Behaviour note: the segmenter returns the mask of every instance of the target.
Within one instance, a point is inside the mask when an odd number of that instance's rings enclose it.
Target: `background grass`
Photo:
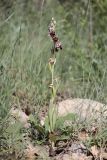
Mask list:
[[[102,1],[82,0],[78,1],[72,0],[29,0],[31,1],[23,0],[0,0],[0,134],[0,156],[5,159],[14,152],[19,153],[19,159],[25,146],[23,145],[26,141],[26,137],[23,137],[23,130],[20,124],[11,125],[11,128],[9,124],[13,119],[9,119],[8,114],[12,106],[16,106],[23,109],[29,107],[33,114],[38,111],[39,108],[48,104],[50,96],[48,88],[50,81],[50,77],[48,67],[48,60],[51,56],[51,51],[52,43],[48,34],[48,26],[52,17],[54,17],[57,23],[56,29],[61,42],[62,42],[63,50],[57,54],[57,62],[55,70],[56,74],[59,79],[59,88],[58,92],[66,97],[76,97],[92,99],[103,103],[107,103],[107,26],[106,28],[107,20],[107,1]],[[107,131],[106,119],[102,116],[96,127],[100,128],[97,136],[85,144],[89,147],[96,144],[102,148],[104,148],[106,143]],[[85,125],[90,131],[92,122],[87,124],[85,120],[84,124],[74,125],[73,135],[75,131],[79,132]],[[39,143],[38,136],[36,128],[31,128],[34,132],[34,139],[31,140],[35,143]],[[35,123],[38,123],[36,115],[35,117]],[[65,134],[69,133],[65,128]],[[42,138],[42,142],[47,139]],[[30,132],[27,128],[27,133]]]
[[[52,44],[48,36],[48,26],[51,16],[55,18],[57,22],[57,32],[62,42],[63,47],[63,51],[57,55],[58,57],[56,72],[60,80],[59,92],[68,93],[68,96],[94,99],[99,101],[105,103],[107,102],[107,69],[106,65],[107,59],[107,52],[106,38],[107,36],[105,32],[99,32],[99,25],[97,29],[97,23],[95,23],[93,33],[90,33],[90,9],[87,10],[83,7],[78,4],[73,2],[74,6],[70,8],[66,5],[61,5],[58,1],[54,0],[55,1],[41,1],[40,6],[34,5],[34,2],[23,3],[20,1],[15,1],[12,5],[11,9],[9,9],[7,13],[3,7],[2,10],[0,25],[0,119],[4,118],[13,104],[17,104],[20,108],[23,100],[24,104],[36,109],[36,107],[44,105],[48,102],[49,98],[48,86],[49,82],[48,68],[47,66],[50,55],[50,50]],[[90,40],[90,34],[92,34],[92,42]],[[93,23],[97,20],[93,18]]]

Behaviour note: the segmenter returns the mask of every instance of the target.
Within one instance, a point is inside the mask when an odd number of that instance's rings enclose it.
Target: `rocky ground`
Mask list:
[[[91,139],[89,138],[96,137],[99,129],[98,127],[99,125],[99,121],[101,117],[103,111],[103,118],[104,116],[106,121],[106,112],[107,106],[98,102],[86,99],[80,99],[76,98],[78,99],[70,99],[64,100],[58,103],[58,110],[59,116],[63,116],[69,113],[76,113],[79,117],[76,123],[79,121],[80,122],[84,121],[88,122],[89,121],[93,123],[90,125],[90,129],[84,127],[77,131],[73,137],[73,138],[66,140],[61,140],[57,141],[53,149],[51,151],[51,148],[48,142],[45,143],[41,145],[37,144],[34,144],[31,138],[27,132],[25,135],[25,142],[26,146],[24,150],[23,151],[22,157],[19,158],[23,160],[25,159],[30,160],[40,159],[47,160],[99,160],[106,160],[107,158],[107,148],[103,146],[99,146],[94,143],[90,146],[86,145],[88,143],[85,143]],[[18,120],[23,126],[26,130],[30,130],[28,129],[32,127],[29,121],[30,117],[29,115],[28,115],[23,111],[15,106],[10,110],[9,114],[13,119],[10,124],[10,125],[17,122],[15,121]],[[44,107],[39,114],[39,118],[42,126],[44,124],[44,120],[47,113],[47,107]],[[14,154],[12,154],[9,158],[9,156],[5,154],[5,157],[1,155],[1,160],[9,159],[10,157],[10,160],[15,159],[19,159],[18,157],[16,158]],[[67,122],[66,125],[73,125],[69,122]]]

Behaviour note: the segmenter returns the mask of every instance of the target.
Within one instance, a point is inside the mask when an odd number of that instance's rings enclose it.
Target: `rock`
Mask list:
[[[68,154],[64,154],[57,157],[56,158],[55,160],[92,160],[92,158],[93,157],[89,156],[88,157],[83,154],[81,154],[73,153],[72,155]]]
[[[62,160],[71,160],[71,155],[67,154],[65,154],[62,156]]]
[[[94,130],[98,129],[96,127],[95,128],[96,124],[95,122],[95,126],[94,126],[94,122],[98,121],[98,119],[102,117],[103,114],[103,118],[107,118],[107,105],[103,104],[99,102],[88,99],[73,98],[75,99],[70,99],[64,100],[58,103],[57,102],[58,112],[58,116],[61,117],[65,116],[70,113],[73,113],[77,115],[79,121],[85,121],[85,123],[88,119],[88,124],[90,121],[91,123],[93,119],[94,120],[92,126]],[[43,127],[44,123],[48,110],[44,109],[42,109],[39,114],[39,116],[40,122]],[[70,121],[67,121],[66,124],[70,125]]]
[[[49,154],[46,148],[46,146],[38,146],[40,145],[33,146],[31,142],[28,142],[27,149],[26,147],[25,154],[26,160],[33,160],[38,159],[49,160],[49,158],[48,154]]]
[[[92,156],[87,156],[83,154],[81,154],[73,153],[72,156],[72,158],[70,159],[75,160],[92,160]]]
[[[82,143],[78,141],[79,142],[72,142],[71,146],[66,150],[66,153],[58,154],[60,155],[56,156],[56,160],[92,160],[93,158],[92,154],[87,149]]]
[[[106,117],[107,111],[105,113],[104,110],[107,109],[107,105],[100,103],[99,102],[88,99],[82,99],[76,98],[74,99],[68,99],[61,102],[59,102],[58,107],[58,115],[60,116],[64,116],[70,113],[73,113],[78,115],[79,119],[83,120],[87,119],[90,120],[90,118],[94,118],[93,117],[97,119],[100,115],[101,117],[102,112],[104,117],[104,114]]]
[[[70,155],[66,153],[65,154],[61,154],[55,157],[55,160],[72,160],[71,155]]]
[[[69,153],[73,153],[82,154],[87,154],[88,152],[87,148],[80,142],[76,141],[78,142],[72,142],[71,146],[68,148]]]
[[[10,111],[10,116],[14,117],[16,121],[17,119],[20,123],[21,121],[21,125],[22,123],[25,128],[29,128],[30,127],[30,123],[28,122],[29,118],[30,117],[26,115],[25,112],[24,112],[21,110],[17,108],[13,107],[12,107]]]

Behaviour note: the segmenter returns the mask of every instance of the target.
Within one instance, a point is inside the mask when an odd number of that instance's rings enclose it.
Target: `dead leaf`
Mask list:
[[[99,155],[100,154],[98,149],[96,145],[95,145],[91,147],[91,151],[93,155],[93,156],[98,157]]]
[[[36,149],[33,145],[29,143],[29,144],[25,152],[25,153],[27,160],[34,160],[35,156],[36,153],[38,156],[37,152],[38,154],[38,150],[36,150]]]
[[[78,137],[78,139],[84,142],[89,139],[89,137],[88,133],[84,130],[84,131],[79,132]]]
[[[101,153],[101,157],[104,159],[107,159],[107,153],[106,152],[102,152],[104,153]]]

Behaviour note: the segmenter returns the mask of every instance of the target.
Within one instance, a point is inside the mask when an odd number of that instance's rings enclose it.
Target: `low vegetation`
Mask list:
[[[78,159],[75,149],[79,152],[79,158],[84,159],[107,159],[107,117],[105,115],[106,111],[106,107],[100,112],[100,116],[97,120],[95,114],[94,121],[86,120],[82,121],[78,121],[79,117],[78,114],[72,113],[67,114],[64,116],[59,116],[58,109],[58,104],[65,99],[76,98],[89,99],[100,102],[106,106],[107,100],[107,68],[106,64],[107,60],[107,34],[106,36],[107,30],[106,24],[107,20],[106,14],[107,10],[107,1],[101,1],[83,0],[79,2],[71,0],[71,2],[63,0],[45,0],[32,0],[29,2],[25,0],[6,1],[0,1],[0,159],[4,160],[7,159],[11,160],[26,159],[64,159],[68,159]],[[55,16],[55,20],[51,18]]]

